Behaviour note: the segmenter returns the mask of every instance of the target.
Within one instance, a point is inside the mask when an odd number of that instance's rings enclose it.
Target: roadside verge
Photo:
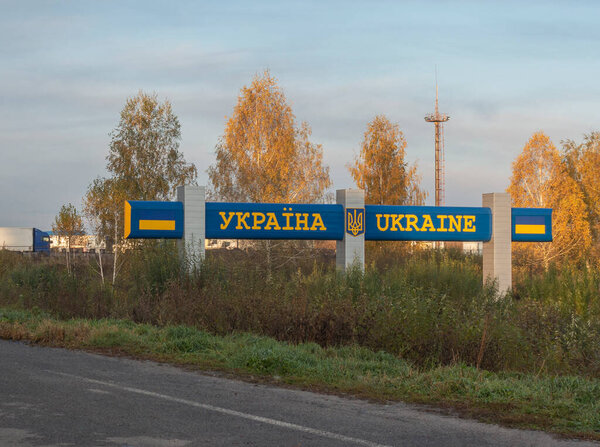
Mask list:
[[[545,430],[568,436],[600,440],[600,380],[576,376],[551,376],[506,372],[490,372],[463,365],[456,365],[423,369],[417,368],[406,361],[384,352],[376,352],[357,346],[323,348],[313,343],[294,345],[269,338],[245,333],[216,336],[190,327],[180,326],[159,327],[122,320],[60,320],[43,313],[0,308],[0,338],[27,341],[42,345],[94,351],[115,355],[124,355],[209,371],[218,371],[234,375],[244,380],[258,380],[329,393],[344,394],[381,401],[401,401],[431,405],[452,410],[461,415],[514,427]]]

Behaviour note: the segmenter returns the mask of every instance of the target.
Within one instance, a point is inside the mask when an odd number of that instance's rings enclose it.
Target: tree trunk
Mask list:
[[[70,239],[71,238],[67,237],[67,250],[66,254],[67,264],[67,270],[70,275],[71,272],[70,253]]]
[[[272,277],[272,251],[271,240],[267,240],[266,243],[266,252],[267,272],[267,280],[271,281]]]
[[[103,266],[101,253],[101,249],[97,247],[96,249],[98,254],[99,272],[100,270],[101,282],[103,288],[104,286],[105,281],[104,277]]]
[[[114,286],[115,282],[116,282],[117,273],[117,269],[118,247],[117,241],[118,235],[118,219],[116,213],[115,214],[114,237],[113,246],[113,250],[114,254],[113,259],[113,266],[112,285]]]
[[[117,264],[118,250],[117,243],[113,244],[113,254],[114,252],[113,261],[113,267],[112,282],[113,287],[116,281],[117,271]]]

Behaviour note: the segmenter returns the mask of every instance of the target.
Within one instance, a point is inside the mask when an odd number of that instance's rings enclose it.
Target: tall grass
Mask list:
[[[575,376],[561,376],[485,371],[461,364],[422,369],[403,359],[383,351],[375,351],[355,345],[324,348],[314,343],[291,344],[248,333],[237,333],[219,336],[187,326],[156,326],[111,319],[89,320],[82,319],[58,320],[40,312],[0,309],[0,337],[77,349],[81,348],[108,351],[198,368],[231,372],[244,376],[268,378],[276,382],[387,401],[398,400],[452,406],[463,415],[479,417],[483,420],[527,428],[544,429],[573,436],[600,439],[600,380]]]
[[[365,272],[336,273],[330,251],[321,251],[303,259],[281,263],[281,269],[266,265],[259,252],[237,250],[210,252],[199,270],[190,275],[184,271],[173,243],[156,243],[130,253],[114,287],[103,286],[92,267],[85,263],[76,264],[71,276],[62,265],[27,260],[17,255],[0,251],[0,305],[16,308],[41,309],[61,317],[120,318],[158,325],[187,325],[218,335],[240,332],[249,332],[295,343],[315,342],[322,346],[358,345],[405,359],[422,368],[460,364],[498,371],[508,370],[542,374],[579,374],[600,377],[600,306],[598,298],[600,272],[563,267],[537,276],[518,275],[514,295],[498,299],[493,288],[483,287],[481,279],[481,258],[450,251],[380,252],[371,259]]]

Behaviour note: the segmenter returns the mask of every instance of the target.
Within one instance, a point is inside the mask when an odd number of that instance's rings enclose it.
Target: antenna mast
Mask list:
[[[435,113],[425,116],[425,121],[434,123],[435,127],[435,206],[440,206],[444,204],[445,200],[445,183],[444,166],[445,162],[444,149],[443,123],[449,120],[450,116],[439,113],[438,100],[437,69],[436,71],[436,88]]]

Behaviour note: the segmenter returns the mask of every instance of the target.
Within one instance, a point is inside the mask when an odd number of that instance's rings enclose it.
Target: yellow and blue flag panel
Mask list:
[[[124,220],[125,224],[124,235],[126,239],[151,238],[158,238],[179,239],[183,237],[183,202],[137,201],[126,201]]]
[[[538,208],[512,208],[512,242],[548,242],[552,241],[552,209]]]

